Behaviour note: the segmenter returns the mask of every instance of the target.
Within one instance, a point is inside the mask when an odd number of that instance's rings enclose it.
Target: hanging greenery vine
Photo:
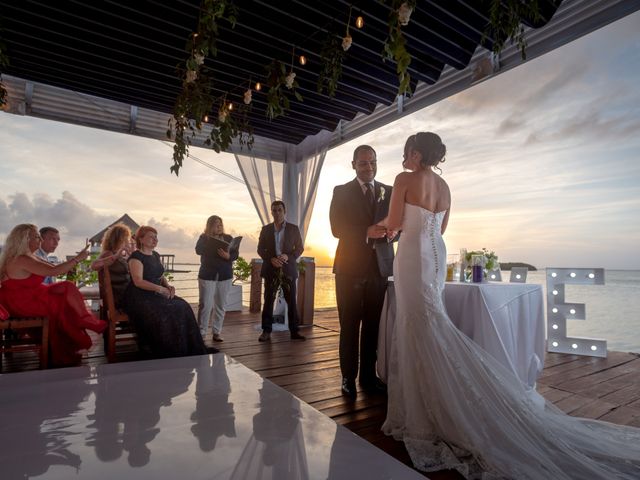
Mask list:
[[[320,68],[317,86],[318,93],[322,93],[326,89],[327,93],[330,97],[334,97],[338,87],[338,83],[342,75],[342,64],[346,55],[345,40],[340,38],[335,32],[330,31],[327,35],[322,47],[320,54]]]
[[[217,100],[212,94],[212,79],[205,65],[205,59],[217,56],[216,44],[219,34],[219,22],[224,20],[234,27],[237,19],[238,9],[230,0],[202,0],[197,30],[188,40],[187,50],[190,55],[178,69],[179,76],[182,80],[182,92],[178,95],[174,108],[174,116],[169,121],[168,138],[174,140],[173,164],[169,171],[178,175],[188,151],[191,140],[202,128],[202,124],[213,110]],[[249,129],[248,135],[242,135],[242,125],[230,114],[231,110],[224,100],[218,109],[220,114],[212,119],[213,128],[205,143],[218,152],[224,150],[230,145],[234,138],[239,137],[240,142],[251,143],[253,138]]]
[[[231,0],[202,0],[201,9],[197,31],[190,37],[187,48],[189,56],[178,68],[178,74],[182,81],[182,90],[174,105],[174,116],[169,122],[167,136],[175,141],[171,171],[177,175],[188,152],[192,140],[202,128],[204,122],[211,123],[212,129],[204,143],[218,152],[225,151],[234,140],[251,147],[253,143],[252,129],[248,119],[251,108],[251,80],[248,88],[244,93],[244,101],[233,105],[227,101],[227,94],[217,97],[213,96],[212,78],[205,64],[205,60],[216,56],[220,21],[226,21],[234,28],[239,11]],[[526,57],[526,41],[521,20],[525,18],[534,21],[541,20],[538,0],[524,2],[520,0],[489,0],[489,21],[483,39],[493,38],[493,52],[499,53],[504,47],[507,40],[518,45],[524,60]],[[387,19],[388,34],[384,44],[382,59],[395,62],[398,79],[398,94],[411,94],[411,77],[409,71],[411,59],[403,29],[410,21],[411,14],[416,8],[416,0],[379,0],[391,8]],[[296,90],[299,86],[293,69],[295,56],[294,46],[290,68],[282,61],[275,59],[265,67],[267,91],[265,115],[271,120],[286,114],[294,98],[302,103],[304,97]],[[350,34],[352,5],[349,10],[349,19],[346,24],[346,35],[342,37],[330,28],[321,50],[317,89],[319,93],[326,92],[329,97],[335,97],[342,74],[343,63],[353,40]],[[7,65],[4,45],[0,44],[0,68]],[[0,83],[0,106],[5,102],[6,92]],[[360,16],[356,25],[360,28],[364,25]]]
[[[411,94],[410,82],[411,80],[408,68],[411,62],[411,57],[406,48],[406,40],[403,33],[402,27],[408,25],[411,14],[416,7],[416,0],[384,0],[384,3],[390,5],[391,9],[388,20],[389,33],[384,45],[384,49],[382,53],[383,60],[392,60],[396,62],[396,70],[399,82],[398,92],[399,96],[406,93]]]
[[[489,23],[483,37],[483,42],[489,35],[494,39],[492,51],[498,55],[504,49],[507,39],[512,44],[516,44],[521,53],[522,60],[526,60],[526,52],[527,42],[524,34],[525,28],[522,23],[522,19],[528,19],[535,22],[542,18],[540,12],[538,0],[527,1],[523,2],[519,0],[492,0],[489,12]]]
[[[295,79],[296,75],[292,67],[288,74],[285,64],[275,58],[266,68],[268,90],[267,95],[267,100],[266,115],[271,120],[286,113],[290,108],[290,100],[287,91],[290,90],[297,100],[303,102],[303,96],[295,90],[299,85]]]

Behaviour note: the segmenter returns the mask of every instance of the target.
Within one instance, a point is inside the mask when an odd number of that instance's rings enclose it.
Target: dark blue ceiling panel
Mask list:
[[[214,79],[213,88],[216,94],[239,103],[249,81],[265,81],[265,68],[274,58],[290,64],[293,46],[309,60],[305,66],[294,65],[304,102],[293,101],[287,115],[271,120],[266,119],[266,90],[254,92],[250,120],[255,134],[295,144],[323,129],[334,130],[340,120],[351,120],[359,113],[371,113],[378,104],[390,105],[395,100],[398,87],[395,63],[383,60],[381,55],[388,30],[389,7],[377,0],[348,1],[336,0],[235,0],[240,12],[236,28],[221,27],[218,57],[206,61]],[[185,44],[197,25],[200,1],[186,0],[56,0],[3,0],[0,4],[0,25],[10,60],[6,73],[31,81],[43,83],[163,112],[170,114],[181,87],[175,68],[186,58]],[[482,38],[488,22],[490,0],[418,0],[417,7],[404,31],[412,61],[409,69],[413,88],[417,82],[436,83],[445,65],[465,69]],[[333,98],[317,92],[321,47],[329,31],[344,35],[351,6],[353,19],[361,14],[366,22],[363,29],[350,28],[353,43],[346,55],[337,94]],[[539,0],[542,18],[534,23],[529,19],[524,23],[536,27],[544,25],[557,10],[561,0]],[[486,47],[491,49],[491,38],[485,40]]]

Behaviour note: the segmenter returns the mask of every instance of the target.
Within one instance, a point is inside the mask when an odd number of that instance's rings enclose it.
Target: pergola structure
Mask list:
[[[214,93],[229,101],[241,103],[245,89],[259,80],[266,86],[265,66],[276,58],[295,71],[303,101],[292,100],[289,112],[270,121],[265,115],[266,91],[254,92],[249,120],[256,138],[251,150],[232,144],[229,151],[235,154],[262,223],[268,222],[270,201],[280,197],[288,206],[288,217],[306,232],[314,202],[318,179],[327,150],[461,91],[478,82],[524,63],[516,46],[508,44],[498,57],[492,55],[493,38],[482,38],[489,22],[490,0],[419,0],[408,25],[403,28],[409,53],[412,95],[399,95],[395,63],[382,60],[381,54],[388,31],[389,5],[376,0],[347,1],[343,0],[235,0],[239,13],[236,26],[222,24],[217,56],[205,62],[213,77]],[[0,36],[7,46],[10,64],[1,77],[9,93],[5,111],[147,137],[166,140],[167,125],[182,84],[175,67],[187,57],[185,46],[198,21],[200,0],[120,0],[78,1],[4,0],[0,6]],[[522,19],[526,27],[528,61],[640,9],[640,0],[539,0],[540,19]],[[364,18],[364,29],[349,28],[353,41],[343,63],[343,70],[335,97],[317,91],[322,45],[330,31],[342,36],[358,15]],[[192,144],[200,147],[212,128],[206,123],[202,133],[194,138]],[[304,67],[292,59],[293,53],[307,57]]]

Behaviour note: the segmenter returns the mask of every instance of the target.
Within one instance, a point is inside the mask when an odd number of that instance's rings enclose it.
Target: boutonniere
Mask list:
[[[378,197],[378,203],[382,201],[384,201],[386,192],[384,187],[380,187],[380,189]]]

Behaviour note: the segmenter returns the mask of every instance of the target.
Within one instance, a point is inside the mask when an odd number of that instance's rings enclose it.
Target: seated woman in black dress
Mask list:
[[[103,238],[101,246],[102,250],[100,255],[91,265],[91,269],[100,271],[104,267],[108,268],[110,273],[111,283],[116,308],[123,309],[122,305],[124,294],[131,280],[127,261],[130,255],[135,249],[135,245],[132,246],[131,233],[128,227],[121,222],[110,227],[106,232]]]
[[[175,288],[171,286],[163,275],[164,269],[158,253],[154,251],[158,242],[156,229],[148,226],[141,226],[135,234],[137,250],[132,253],[128,261],[131,281],[124,295],[124,308],[134,325],[140,345],[148,347],[154,356],[162,357],[208,354],[191,306],[183,299],[175,295]]]

